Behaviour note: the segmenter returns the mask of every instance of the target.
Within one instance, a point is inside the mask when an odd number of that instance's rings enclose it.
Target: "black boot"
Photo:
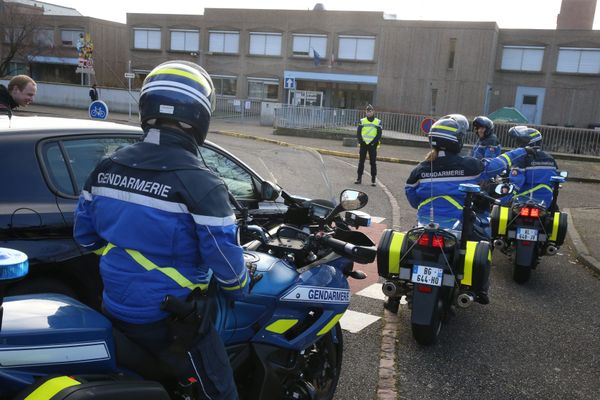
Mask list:
[[[490,303],[489,295],[488,295],[487,291],[481,291],[476,294],[476,298],[475,301],[480,304],[486,305]]]
[[[376,179],[373,177],[372,179],[371,186],[375,187],[376,185]]]
[[[361,178],[360,177],[358,178],[357,179],[354,183],[357,184],[361,184]]]

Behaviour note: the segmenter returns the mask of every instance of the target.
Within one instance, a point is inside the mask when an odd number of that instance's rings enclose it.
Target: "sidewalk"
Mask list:
[[[247,139],[264,141],[279,144],[291,144],[313,148],[321,153],[342,157],[358,159],[358,152],[356,148],[345,146],[340,138],[326,137],[321,136],[317,138],[309,132],[309,137],[275,135],[272,127],[259,125],[256,121],[246,121],[242,124],[240,120],[212,119],[210,129],[210,133],[229,135]],[[600,273],[600,248],[596,244],[600,238],[595,222],[600,223],[600,214],[599,209],[584,209],[571,216],[569,222],[569,238],[582,262]],[[387,139],[401,138],[404,143],[411,143],[410,136],[396,133],[392,134],[385,132],[382,146],[378,152],[378,161],[415,165],[423,159],[428,151],[428,147],[423,147],[424,138],[420,140],[413,140],[414,146],[385,144]],[[600,162],[581,161],[556,158],[560,169],[569,172],[568,182],[600,183]],[[22,111],[17,112],[16,115],[38,115],[61,116],[73,118],[89,119],[87,109],[68,109],[32,104]],[[118,113],[109,113],[109,121],[135,125],[139,123],[137,114],[133,114],[130,119],[128,114]]]

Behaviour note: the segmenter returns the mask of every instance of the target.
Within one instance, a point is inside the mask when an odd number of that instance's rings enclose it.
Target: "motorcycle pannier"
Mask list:
[[[478,242],[474,241],[467,241],[463,270],[463,278],[460,282],[462,285],[479,287],[484,279],[484,273],[490,268],[491,258],[491,253],[489,243],[482,241]]]
[[[494,205],[492,209],[490,217],[490,221],[492,233],[493,238],[504,236],[506,236],[507,232],[508,223],[511,218],[511,211],[510,207]]]
[[[387,229],[383,231],[377,250],[377,266],[379,276],[386,278],[396,278],[399,276],[400,268],[400,261],[403,255],[406,253],[407,247],[406,232],[399,232],[392,229]]]
[[[107,375],[78,375],[74,376],[56,376],[43,379],[19,395],[18,398],[26,400],[87,400],[91,399],[98,400],[170,400],[169,396],[165,390],[159,383],[148,381],[111,377]]]
[[[566,235],[567,231],[568,219],[568,215],[563,212],[554,212],[552,218],[547,218],[546,227],[547,231],[549,235],[548,241],[553,242],[558,246],[561,246],[564,242]]]

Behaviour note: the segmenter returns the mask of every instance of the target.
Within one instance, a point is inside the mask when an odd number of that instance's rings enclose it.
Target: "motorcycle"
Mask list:
[[[565,180],[567,173],[563,171],[560,176],[555,176],[550,179],[553,184],[553,199],[551,204],[547,207],[537,202],[531,197],[517,197],[506,206],[494,206],[491,213],[491,223],[494,247],[513,257],[513,280],[518,283],[525,283],[530,279],[532,270],[536,269],[541,257],[545,255],[552,256],[556,254],[565,240],[568,222],[567,214],[558,210],[557,201],[560,186]],[[495,188],[498,193],[514,193],[514,185],[504,181]]]
[[[463,222],[462,231],[453,229],[444,229],[432,222],[423,226],[418,226],[406,232],[400,232],[390,229],[385,230],[379,243],[377,259],[378,275],[385,279],[382,288],[384,294],[388,297],[385,308],[397,314],[401,298],[405,296],[411,312],[411,322],[413,338],[421,345],[431,345],[437,341],[443,322],[447,322],[457,306],[461,308],[469,307],[475,299],[474,288],[481,284],[484,278],[482,271],[488,270],[491,259],[490,243],[486,241],[475,240],[475,214],[473,210],[473,204],[476,197],[483,197],[492,202],[497,201],[480,191],[479,185],[461,184],[459,189],[466,193],[463,211]]]
[[[241,399],[332,399],[341,373],[343,338],[339,321],[349,305],[351,295],[347,278],[364,279],[364,273],[353,269],[354,262],[373,263],[377,251],[375,245],[363,232],[350,229],[369,225],[370,217],[359,209],[368,204],[366,193],[353,190],[342,190],[338,204],[320,199],[303,200],[281,191],[287,210],[284,223],[269,230],[252,223],[252,217],[242,205],[234,204],[242,214],[238,229],[253,239],[244,245],[244,259],[251,275],[250,292],[244,299],[232,302],[219,293],[214,296],[191,296],[186,302],[168,295],[161,305],[184,330],[180,340],[188,340],[205,318],[210,318],[225,344]],[[140,399],[144,400],[178,398],[176,379],[148,353],[119,333],[103,315],[71,298],[57,294],[34,294],[4,298],[0,332],[0,399],[21,398]],[[26,256],[5,249],[0,256],[0,284],[21,278],[27,274]]]

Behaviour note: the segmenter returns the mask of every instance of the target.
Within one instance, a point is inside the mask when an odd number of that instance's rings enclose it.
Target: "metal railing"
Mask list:
[[[274,128],[306,129],[315,130],[325,132],[345,132],[353,134],[359,121],[364,115],[364,110],[358,110],[312,107],[281,105],[275,109]],[[526,125],[539,130],[543,136],[543,148],[549,152],[566,153],[581,155],[600,156],[600,131],[590,129],[537,125]],[[384,138],[398,136],[424,140],[424,134],[421,130],[421,124],[426,115],[405,114],[384,112],[375,114],[382,122]],[[508,130],[517,124],[497,123],[494,129],[503,148],[516,147],[516,143],[508,134]],[[472,131],[465,136],[465,144],[474,144],[478,138]]]
[[[261,100],[240,99],[236,98],[217,96],[216,99],[215,111],[213,113],[213,118],[220,119],[259,119],[261,111]]]

